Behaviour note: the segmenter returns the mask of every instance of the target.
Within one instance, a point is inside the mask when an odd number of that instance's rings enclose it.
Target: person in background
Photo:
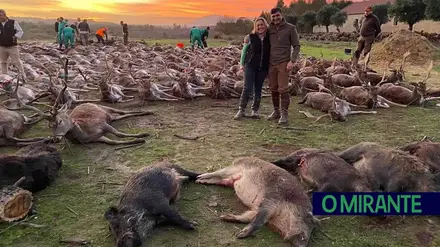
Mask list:
[[[63,40],[63,30],[66,24],[67,24],[67,20],[63,20],[65,19],[62,17],[60,17],[60,21],[58,31],[58,37],[59,49],[61,49],[64,41]]]
[[[268,30],[269,31],[271,47],[270,56],[269,81],[269,87],[271,91],[272,102],[274,110],[267,118],[269,120],[278,120],[278,124],[287,124],[288,120],[288,110],[290,103],[290,97],[288,89],[289,74],[299,56],[300,49],[299,36],[295,26],[286,22],[285,18],[281,15],[281,8],[273,8],[271,11],[271,23]]]
[[[360,21],[360,36],[358,40],[357,47],[356,51],[354,52],[353,57],[352,64],[356,66],[360,57],[360,56],[363,51],[364,56],[370,52],[374,41],[376,37],[380,34],[381,30],[381,26],[380,21],[378,17],[372,13],[372,7],[368,6],[365,10],[364,17]]]
[[[19,55],[19,51],[17,45],[17,39],[21,39],[24,33],[21,27],[17,21],[8,18],[4,9],[0,9],[0,58],[1,70],[2,74],[8,74],[8,58],[10,57],[12,62],[18,69],[22,77],[21,79],[26,80],[26,75],[24,71],[23,65],[20,59]]]
[[[83,19],[83,21],[79,23],[78,27],[80,36],[80,39],[83,46],[87,46],[89,42],[88,43],[88,39],[90,34],[90,28],[88,22],[87,24],[87,19]]]
[[[105,45],[105,42],[109,41],[108,40],[108,36],[107,33],[108,29],[105,27],[98,29],[96,33],[96,37],[98,41],[98,43],[101,42]],[[105,34],[106,39],[104,43],[104,39],[103,38]]]
[[[244,68],[244,86],[239,103],[239,110],[234,117],[235,121],[245,116],[245,110],[250,97],[254,94],[251,118],[260,118],[259,114],[259,110],[261,99],[263,83],[267,76],[269,67],[270,49],[270,42],[269,35],[267,31],[269,25],[265,19],[259,16],[254,22],[254,27],[252,32],[245,37],[240,63],[242,71]]]
[[[119,23],[122,25],[123,31],[123,35],[124,45],[127,45],[128,43],[128,25],[122,21]]]
[[[71,48],[74,48],[75,40],[75,29],[74,29],[70,26],[67,24],[66,24],[63,30],[63,37],[65,44],[65,46],[66,50],[69,46],[69,43]]]
[[[193,26],[193,27],[190,31],[190,41],[192,49],[193,51],[194,49],[195,42],[197,42],[198,46],[199,47],[203,49],[204,48],[202,43],[201,36],[201,31],[200,29]]]
[[[356,17],[356,19],[354,19],[353,23],[354,31],[355,33],[359,33],[359,21]]]
[[[57,18],[57,21],[55,23],[55,27],[56,37],[55,38],[57,44],[58,42],[58,32],[60,20],[60,18]]]
[[[207,48],[207,39],[209,35],[209,31],[210,29],[209,25],[206,29],[202,30],[202,41],[205,48]]]
[[[75,23],[70,25],[71,28],[75,31],[74,35],[74,39],[76,39],[76,37],[77,37],[79,32],[78,31],[78,27],[77,29],[78,23],[79,22],[75,22]]]

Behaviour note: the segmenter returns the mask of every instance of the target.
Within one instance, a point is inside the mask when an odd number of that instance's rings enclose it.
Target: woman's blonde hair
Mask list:
[[[257,26],[257,22],[259,21],[263,21],[263,22],[267,29],[269,26],[269,25],[266,19],[262,17],[259,17],[254,20],[253,29],[251,33],[255,34],[256,32]]]

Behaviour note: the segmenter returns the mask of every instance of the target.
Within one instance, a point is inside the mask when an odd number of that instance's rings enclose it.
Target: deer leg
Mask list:
[[[154,113],[150,112],[139,112],[135,113],[125,113],[124,115],[120,115],[118,116],[112,117],[112,121],[114,121],[124,119],[129,117],[140,116],[151,115]]]
[[[117,145],[132,144],[136,144],[145,143],[145,140],[143,139],[137,139],[129,141],[119,141],[110,139],[104,136],[103,136],[93,141],[96,142],[103,143],[111,145]]]
[[[107,123],[104,127],[104,131],[105,131],[114,135],[121,138],[126,137],[134,137],[141,138],[146,137],[150,135],[149,133],[145,133],[133,134],[123,133],[119,131],[112,126],[108,124]]]
[[[400,104],[392,102],[393,101],[387,100],[387,99],[383,97],[378,95],[378,100],[380,100],[390,105],[402,107],[409,107],[406,105]]]
[[[377,114],[377,111],[352,111],[348,113],[348,115],[363,114]]]
[[[151,115],[154,113],[147,111],[126,111],[115,108],[100,105],[100,107],[107,111],[107,112],[121,114],[140,114],[147,115]]]

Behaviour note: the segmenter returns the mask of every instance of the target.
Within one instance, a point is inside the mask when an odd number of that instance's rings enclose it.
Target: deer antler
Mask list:
[[[426,82],[430,76],[431,72],[433,68],[433,60],[431,60],[427,70],[427,74],[423,81],[421,82],[425,83],[426,83]]]
[[[16,78],[17,82],[14,90],[11,95],[12,97],[16,99],[18,104],[19,108],[15,109],[10,108],[4,105],[5,108],[9,110],[13,110],[26,109],[36,112],[40,117],[36,120],[29,123],[27,124],[32,124],[37,122],[46,117],[50,117],[42,111],[36,107],[31,106],[23,103],[19,97],[17,92],[19,87],[19,75],[20,77],[19,73]]]
[[[64,82],[63,81],[64,86],[59,93],[51,110],[51,114],[53,117],[57,115],[58,110],[57,108],[59,104],[60,100],[61,102],[61,97],[63,97],[64,93],[67,88],[67,84]],[[65,103],[67,103],[66,101]]]
[[[403,71],[404,65],[407,58],[410,54],[411,54],[408,50],[403,56],[402,62],[400,67],[399,70],[402,71]]]

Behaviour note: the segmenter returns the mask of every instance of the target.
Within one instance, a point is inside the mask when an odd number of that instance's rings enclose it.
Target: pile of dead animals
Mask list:
[[[440,89],[428,88],[426,83],[429,78],[433,65],[433,60],[429,64],[426,75],[421,82],[407,82],[405,76],[404,69],[405,61],[410,54],[408,51],[404,55],[399,69],[389,67],[393,60],[389,61],[383,66],[391,72],[388,76],[386,70],[380,74],[369,68],[370,54],[365,57],[365,61],[363,65],[353,66],[350,61],[337,61],[336,58],[332,61],[322,59],[310,58],[304,58],[301,62],[301,66],[296,66],[295,74],[290,77],[289,87],[291,95],[301,96],[304,98],[297,103],[304,104],[315,109],[327,113],[317,118],[308,111],[299,111],[308,117],[313,118],[317,121],[323,117],[328,116],[333,120],[340,121],[347,121],[346,116],[356,114],[377,114],[373,109],[380,108],[419,106],[425,106],[428,102],[440,100]],[[370,109],[369,111],[361,110],[362,109]],[[352,108],[357,108],[357,110],[352,110]]]
[[[129,134],[121,132],[111,126],[111,122],[130,117],[152,115],[151,111],[127,111],[102,105],[98,102],[122,103],[138,98],[142,100],[181,100],[207,96],[218,100],[240,96],[243,76],[238,65],[240,49],[235,46],[208,49],[195,55],[184,49],[158,46],[148,47],[141,45],[119,46],[100,47],[96,46],[80,47],[63,54],[51,45],[29,44],[21,47],[27,80],[23,81],[20,76],[1,76],[2,92],[8,96],[0,107],[0,146],[16,146],[24,147],[14,154],[0,156],[0,220],[11,222],[22,219],[33,212],[33,194],[51,185],[62,165],[61,153],[50,144],[65,140],[80,144],[98,142],[112,145],[144,143],[148,133]],[[395,192],[436,191],[438,182],[440,144],[424,140],[397,149],[374,143],[360,143],[339,152],[309,148],[299,150],[288,156],[275,161],[267,161],[254,157],[242,157],[234,160],[232,165],[214,172],[202,173],[187,170],[180,165],[165,163],[153,164],[139,171],[129,179],[124,188],[118,205],[109,207],[104,213],[118,246],[140,246],[156,226],[172,222],[187,230],[195,230],[197,224],[181,216],[172,206],[178,198],[182,182],[188,180],[203,184],[213,184],[235,188],[236,196],[250,209],[240,215],[228,214],[220,216],[222,221],[248,223],[238,234],[237,238],[246,238],[256,233],[266,223],[294,246],[307,246],[312,232],[321,220],[312,215],[312,206],[308,191],[376,191]],[[290,85],[291,93],[305,97],[300,102],[322,111],[335,120],[345,121],[348,114],[372,112],[368,111],[352,111],[350,107],[362,107],[370,109],[381,107],[419,105],[431,100],[438,100],[439,90],[426,90],[426,82],[432,68],[432,63],[423,82],[412,83],[412,88],[406,85],[404,73],[405,54],[399,69],[392,69],[390,75],[380,75],[368,68],[369,54],[363,67],[351,67],[350,62],[309,58],[302,58],[293,72]],[[19,138],[21,134],[39,121],[47,121],[52,131],[52,137]],[[94,90],[100,94],[100,98],[80,99],[78,93],[89,93]],[[114,140],[106,137],[107,132],[121,138],[137,138],[132,140]],[[26,115],[19,110],[30,110],[34,115]],[[307,112],[303,112],[308,116],[315,117]]]

